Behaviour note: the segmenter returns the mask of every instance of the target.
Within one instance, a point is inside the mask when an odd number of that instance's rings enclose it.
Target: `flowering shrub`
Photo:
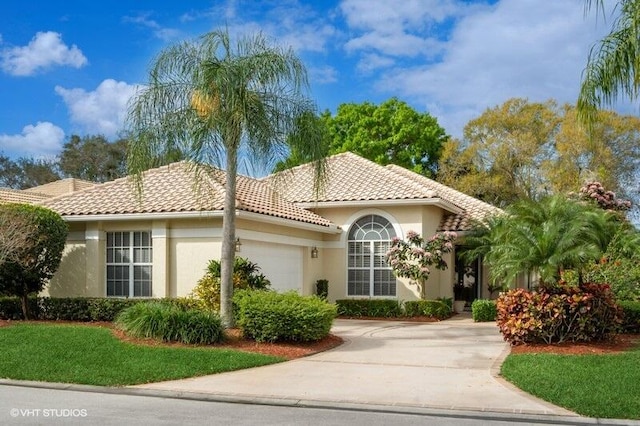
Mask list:
[[[386,254],[386,260],[396,276],[404,278],[408,278],[414,283],[418,285],[421,291],[422,298],[425,298],[425,284],[431,272],[432,267],[443,270],[447,268],[447,264],[443,258],[443,254],[451,252],[454,249],[453,242],[457,236],[454,232],[445,232],[436,234],[427,240],[414,231],[408,231],[406,237],[406,241],[394,238],[390,249]]]
[[[627,200],[621,200],[616,198],[616,194],[612,191],[607,191],[599,181],[585,183],[587,184],[580,188],[578,195],[580,199],[592,201],[598,204],[602,209],[607,210],[625,211],[631,209],[631,202]]]
[[[525,343],[553,343],[602,340],[617,332],[622,321],[622,314],[608,285],[587,283],[580,286],[570,286],[562,285],[551,288],[543,288],[539,291],[530,291],[523,289],[516,289],[501,294],[497,301],[497,322],[503,337],[513,345]]]

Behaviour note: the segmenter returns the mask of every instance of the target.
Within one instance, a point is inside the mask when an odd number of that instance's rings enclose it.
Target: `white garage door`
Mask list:
[[[279,292],[294,290],[301,292],[302,288],[302,247],[279,244],[259,242],[244,240],[242,242],[241,251],[238,256],[246,258],[255,263],[261,268],[261,273],[265,275],[271,282],[271,288]]]

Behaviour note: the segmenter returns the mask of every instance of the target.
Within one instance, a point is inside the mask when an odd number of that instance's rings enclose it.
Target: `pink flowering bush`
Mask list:
[[[406,240],[402,240],[397,237],[393,239],[391,248],[386,254],[386,261],[392,269],[397,277],[408,278],[415,284],[419,286],[421,292],[422,298],[425,298],[425,285],[433,267],[442,270],[447,269],[447,263],[443,260],[443,255],[452,251],[454,247],[453,243],[457,236],[455,232],[445,232],[436,234],[427,240],[414,231],[409,231],[406,236]]]
[[[606,190],[600,182],[595,181],[586,183],[583,187],[581,187],[578,195],[581,200],[588,200],[597,203],[600,208],[607,210],[625,211],[631,209],[631,201],[618,199],[613,191]]]

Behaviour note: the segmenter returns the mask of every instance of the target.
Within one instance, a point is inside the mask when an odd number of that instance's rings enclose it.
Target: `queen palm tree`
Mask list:
[[[597,121],[598,107],[607,106],[612,106],[620,95],[625,95],[633,100],[638,98],[640,85],[640,0],[619,0],[616,7],[619,15],[613,24],[611,32],[600,41],[598,45],[593,47],[589,55],[588,62],[583,74],[583,79],[577,104],[578,117],[590,127]],[[587,11],[593,6],[602,10],[604,15],[604,0],[586,0],[586,7]]]
[[[155,59],[150,71],[148,84],[133,99],[129,109],[128,126],[131,140],[128,157],[129,171],[138,177],[137,182],[141,184],[141,172],[154,164],[155,158],[166,158],[167,154],[179,149],[191,163],[196,176],[202,175],[203,165],[213,162],[219,164],[225,163],[226,174],[221,259],[221,305],[220,314],[225,327],[233,323],[231,298],[233,291],[232,280],[234,259],[236,179],[239,156],[247,154],[253,160],[269,165],[279,158],[284,158],[293,133],[296,148],[303,151],[307,157],[317,161],[316,174],[318,183],[323,170],[318,138],[313,134],[307,134],[295,126],[298,117],[314,109],[305,92],[308,86],[304,65],[291,50],[272,45],[260,34],[241,37],[233,44],[227,29],[209,32],[196,40],[184,42],[168,47]]]

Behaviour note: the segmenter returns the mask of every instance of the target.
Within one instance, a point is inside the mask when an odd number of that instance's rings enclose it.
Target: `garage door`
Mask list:
[[[238,256],[246,258],[255,263],[261,268],[261,273],[265,275],[271,282],[271,288],[280,292],[292,290],[297,290],[300,294],[302,287],[302,247],[281,244],[267,243],[243,240],[241,250]]]

